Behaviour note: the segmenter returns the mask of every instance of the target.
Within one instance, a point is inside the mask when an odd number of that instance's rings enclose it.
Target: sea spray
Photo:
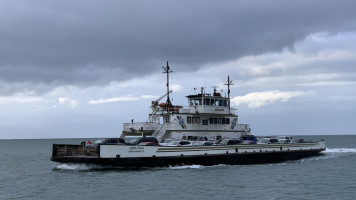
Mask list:
[[[55,170],[62,170],[79,171],[85,171],[95,169],[102,168],[101,166],[90,164],[91,165],[87,164],[60,164],[54,167]]]

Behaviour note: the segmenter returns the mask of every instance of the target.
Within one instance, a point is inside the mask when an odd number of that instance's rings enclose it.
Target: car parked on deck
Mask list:
[[[190,141],[186,140],[173,140],[173,141],[166,143],[168,144],[164,146],[192,146],[192,143]]]
[[[291,136],[277,136],[276,140],[277,139],[278,139],[280,143],[291,143],[293,139]]]
[[[98,146],[100,144],[114,144],[125,145],[125,140],[122,138],[102,138],[104,139],[99,139],[94,142],[93,146]]]
[[[130,141],[129,144],[132,145],[137,145],[143,142],[151,142],[158,143],[158,140],[154,137],[139,137],[141,138],[136,138]]]
[[[170,142],[174,140],[172,139],[167,139],[163,140],[163,141],[159,143],[159,145],[164,146],[165,146]]]
[[[241,136],[240,138],[240,142],[241,140],[242,144],[256,144],[257,142],[257,137],[256,137],[253,135],[247,135],[245,136]]]
[[[215,145],[221,146],[219,145],[232,145],[241,144],[241,141],[237,139],[222,139],[217,141],[216,140]]]
[[[195,141],[195,143],[194,141],[192,145],[195,146],[212,146],[213,144],[213,142],[209,141]]]
[[[293,138],[292,142],[290,143],[303,143],[306,141],[304,139],[298,138]]]
[[[279,140],[278,140],[274,138],[259,138],[257,142],[257,144],[271,144],[280,143]]]
[[[142,142],[137,145],[139,146],[159,146],[159,143],[153,142]]]

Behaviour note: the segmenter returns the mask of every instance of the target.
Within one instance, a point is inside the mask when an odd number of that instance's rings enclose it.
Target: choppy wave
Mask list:
[[[207,168],[216,167],[223,167],[228,165],[224,164],[220,164],[218,165],[205,166],[201,165],[190,165],[174,166],[170,166],[167,168],[165,166],[165,169],[203,169]]]
[[[323,152],[321,157],[325,159],[334,158],[345,156],[351,155],[356,153],[356,148],[327,148],[326,151]]]
[[[144,168],[146,167],[140,168],[129,168],[119,167],[107,166],[103,166],[91,164],[59,164],[52,169],[54,170],[61,170],[66,171],[64,170],[71,171],[82,171],[109,170],[121,170],[119,169],[126,170],[134,169],[138,170],[153,169],[151,168]],[[162,167],[157,168],[159,169],[201,169],[205,168],[205,166],[199,165],[184,165],[182,166],[176,166]]]
[[[325,151],[320,154],[316,156],[305,158],[302,159],[295,162],[309,162],[319,160],[333,159],[346,156],[352,155],[356,153],[356,148],[327,148],[326,151]]]
[[[201,169],[205,167],[206,166],[198,165],[184,165],[182,166],[170,166],[169,169]]]
[[[333,148],[331,149],[327,148],[325,152],[326,153],[356,153],[356,148]]]
[[[101,166],[89,164],[59,164],[52,169],[57,170],[61,170],[78,171],[86,171],[96,169],[105,169]]]

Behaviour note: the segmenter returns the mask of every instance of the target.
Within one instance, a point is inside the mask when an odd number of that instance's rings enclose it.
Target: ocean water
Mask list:
[[[356,134],[346,136],[303,136],[303,138],[316,140],[325,139],[327,143],[327,150],[318,156],[300,160],[274,164],[237,166],[221,165],[206,167],[200,165],[157,168],[130,169],[79,164],[63,164],[50,162],[52,143],[80,143],[83,139],[61,140],[57,139],[41,140],[0,140],[0,199],[148,199],[232,199],[351,199],[356,199]]]

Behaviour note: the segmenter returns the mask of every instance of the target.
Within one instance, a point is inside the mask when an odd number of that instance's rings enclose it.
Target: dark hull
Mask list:
[[[307,157],[314,156],[320,153],[322,149],[316,150],[311,150],[280,152],[271,152],[253,153],[239,154],[235,153],[214,155],[183,156],[171,157],[151,157],[129,158],[101,158],[93,156],[59,156],[51,157],[52,161],[63,163],[82,163],[91,164],[106,165],[126,167],[161,167],[168,166],[191,165],[199,165],[208,166],[221,164],[234,165],[264,164],[271,163],[275,163],[282,162],[290,160],[295,160]]]

